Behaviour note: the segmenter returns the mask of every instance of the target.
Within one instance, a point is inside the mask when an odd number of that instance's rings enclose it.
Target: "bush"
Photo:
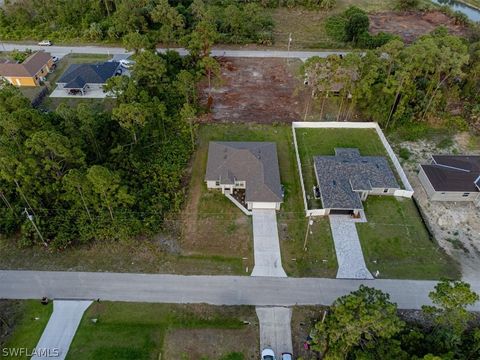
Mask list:
[[[416,9],[419,7],[420,3],[420,1],[418,0],[395,0],[395,7],[400,10],[409,10]]]
[[[364,13],[354,13],[349,19],[345,29],[345,36],[346,34],[345,40],[349,42],[356,42],[361,34],[368,32],[369,26],[369,20],[368,16]]]
[[[336,15],[337,16],[332,16],[327,19],[325,25],[325,29],[328,36],[336,40],[341,42],[345,41],[346,35],[346,27],[349,21],[345,17]]]
[[[404,147],[400,148],[399,153],[400,158],[405,159],[403,160],[408,160],[411,156],[412,155],[410,151],[406,148],[402,148]]]

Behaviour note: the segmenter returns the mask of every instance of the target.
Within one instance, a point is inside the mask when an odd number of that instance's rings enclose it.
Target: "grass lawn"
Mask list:
[[[307,194],[307,200],[309,208],[322,208],[321,201],[313,198],[312,189],[316,182],[316,178],[313,165],[313,157],[319,155],[334,155],[334,147],[344,147],[359,148],[361,155],[380,155],[387,156],[386,151],[377,134],[374,129],[330,129],[326,128],[306,129],[299,128],[295,130],[297,139],[298,149],[302,167],[302,173],[304,180],[305,190]]]
[[[224,356],[232,352],[241,352],[245,359],[258,358],[259,347],[258,342],[258,329],[254,307],[217,307],[205,305],[181,305],[134,303],[102,302],[92,304],[84,316],[70,348],[67,359],[76,360],[148,360],[152,359],[173,360],[195,360],[204,359],[219,360]],[[205,333],[209,334],[213,330],[220,330],[226,334],[219,343],[215,338],[201,342],[194,342],[187,348],[183,345]],[[183,329],[186,338],[169,336],[169,334]],[[242,321],[249,321],[250,325],[245,325]]]
[[[415,205],[411,199],[399,199],[392,197],[370,196],[364,204],[366,214],[368,222],[364,223],[357,223],[357,229],[367,266],[371,272],[380,271],[380,278],[439,279],[443,277],[456,279],[460,277],[460,272],[458,266],[429,236]]]
[[[190,187],[189,202],[186,208],[189,215],[196,212],[196,222],[208,222],[209,227],[196,226],[195,237],[193,235],[185,240],[188,244],[195,240],[198,247],[198,251],[203,252],[209,245],[199,237],[205,230],[209,236],[205,239],[210,243],[217,243],[221,245],[223,250],[233,254],[246,242],[248,242],[248,264],[253,265],[252,259],[253,255],[252,251],[253,245],[251,219],[242,213],[220,193],[207,190],[203,180],[206,163],[206,155],[208,148],[208,141],[214,140],[233,141],[271,141],[276,143],[280,169],[281,181],[285,188],[285,201],[277,216],[282,255],[283,266],[289,276],[335,276],[337,265],[329,226],[328,219],[316,219],[311,229],[312,233],[308,239],[308,252],[304,251],[303,247],[308,219],[305,217],[299,179],[297,172],[291,127],[286,125],[226,124],[204,125],[199,129],[199,146],[192,171],[192,182]],[[243,235],[248,230],[248,238]],[[201,183],[200,187],[195,182]]]
[[[17,322],[13,329],[13,333],[2,347],[5,348],[26,348],[30,351],[36,346],[49,319],[53,309],[53,305],[51,302],[47,305],[42,305],[39,300],[27,300],[19,302],[17,310],[19,314]],[[28,359],[24,356],[21,357],[9,356],[8,359]]]

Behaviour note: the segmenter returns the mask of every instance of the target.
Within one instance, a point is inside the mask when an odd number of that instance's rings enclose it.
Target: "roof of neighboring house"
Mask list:
[[[32,77],[36,75],[48,62],[52,57],[50,53],[42,51],[38,51],[29,56],[23,63],[6,62],[0,63],[0,76]]]
[[[108,62],[91,64],[71,64],[69,67],[57,82],[58,83],[65,83],[64,88],[73,88],[75,89],[82,88],[87,84],[104,84],[110,78],[115,75],[116,70],[119,66],[119,62],[113,61]]]
[[[220,181],[221,184],[234,184],[235,181],[246,181],[245,200],[248,202],[283,202],[280,180],[280,176],[277,155],[276,144],[271,142],[222,142],[214,141],[209,143],[209,147],[207,169],[205,179],[207,181]]]
[[[358,149],[346,148],[335,148],[335,156],[315,156],[314,161],[316,170],[316,174],[320,191],[322,203],[324,208],[335,209],[362,209],[363,207],[360,195],[357,191],[369,191],[373,188],[381,188],[398,189],[400,188],[394,175],[385,157],[379,156],[361,156]]]
[[[433,187],[437,191],[472,192],[479,191],[480,181],[480,156],[458,155],[459,156],[441,155],[434,155],[432,158],[432,164],[421,166]]]

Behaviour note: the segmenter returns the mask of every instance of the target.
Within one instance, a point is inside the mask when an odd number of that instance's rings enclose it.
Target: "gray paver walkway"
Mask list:
[[[33,356],[30,360],[50,360],[53,358],[59,360],[65,359],[74,336],[85,311],[93,301],[87,300],[55,300],[53,304],[53,312],[41,337],[37,345],[37,354],[42,354],[48,356]],[[51,356],[58,351],[58,356]]]
[[[290,308],[282,307],[257,307],[256,312],[259,319],[260,331],[260,344],[261,350],[265,348],[271,348],[275,353],[279,360],[282,352],[293,352],[291,330],[291,320],[292,312]]]
[[[251,276],[265,276],[286,277],[286,274],[282,266],[277,224],[276,215],[276,210],[260,209],[254,209],[252,211],[254,246],[254,259],[255,264]]]
[[[334,241],[338,265],[337,278],[348,279],[373,279],[373,277],[366,267],[362,250],[356,227],[355,222],[350,220],[349,217],[340,215],[330,215],[330,224],[332,232],[332,236]]]

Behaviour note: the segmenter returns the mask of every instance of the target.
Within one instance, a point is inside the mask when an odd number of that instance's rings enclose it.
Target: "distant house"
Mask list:
[[[394,175],[385,157],[377,156],[361,156],[358,149],[350,148],[335,148],[335,156],[314,156],[314,166],[318,187],[323,208],[327,210],[327,214],[347,214],[358,215],[363,209],[362,201],[365,201],[369,195],[394,195],[395,191],[400,188]]]
[[[57,82],[57,89],[63,89],[68,93],[85,95],[87,92],[95,90],[102,90],[108,79],[115,75],[120,66],[120,63],[115,61],[108,62],[91,64],[73,64],[69,66],[65,72]]]
[[[460,155],[456,156],[444,155],[433,155],[430,164],[424,165],[420,165],[419,178],[430,199],[436,201],[473,201],[480,200],[480,156],[476,156]]]
[[[276,144],[271,142],[224,142],[212,141],[209,145],[207,168],[205,179],[208,189],[221,189],[222,193],[231,194],[236,190],[244,191],[244,200],[248,209],[274,209],[279,210],[283,199],[277,155]]]
[[[0,62],[0,77],[5,79],[12,84],[16,86],[38,86],[42,80],[54,66],[54,62],[50,53],[42,51],[34,53],[31,55],[21,63],[17,63],[9,61]]]

